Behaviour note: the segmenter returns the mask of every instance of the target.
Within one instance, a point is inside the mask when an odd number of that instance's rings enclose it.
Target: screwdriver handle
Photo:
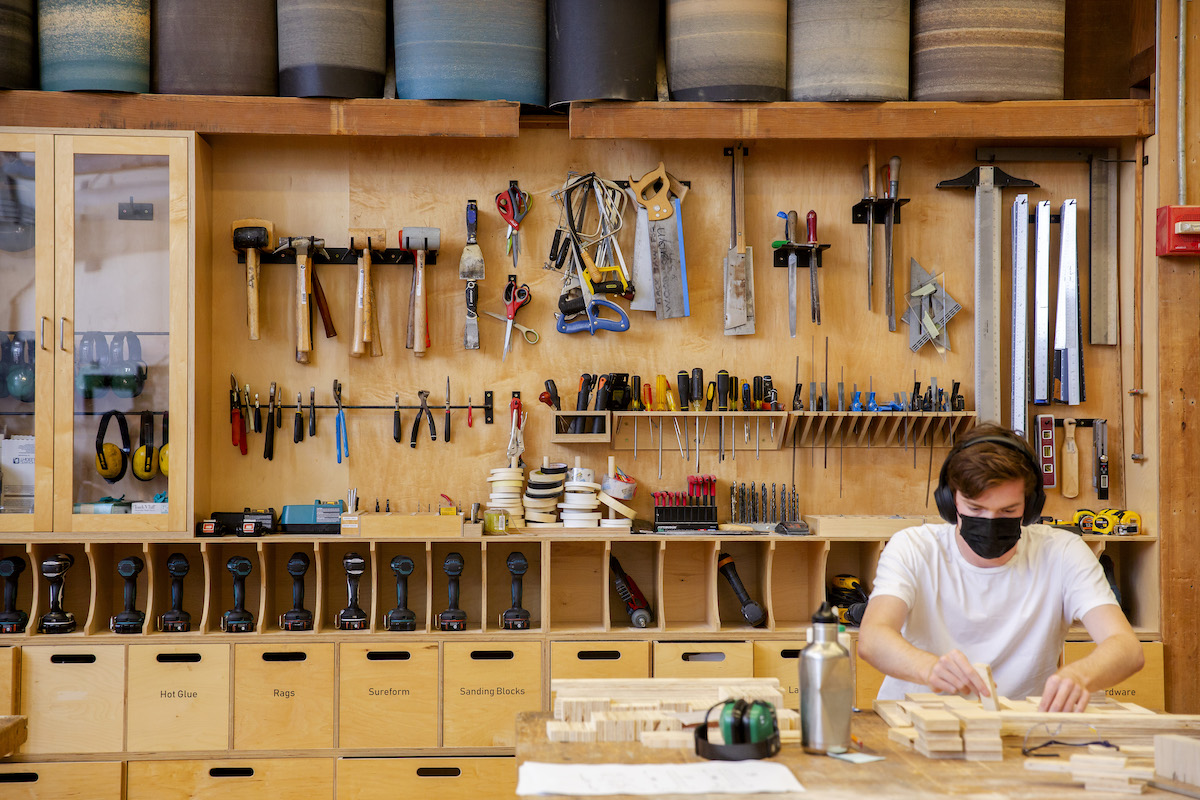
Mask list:
[[[754,376],[753,381],[752,407],[751,405],[748,410],[760,410],[763,397],[763,380],[762,376]]]
[[[675,412],[677,408],[675,397],[672,393],[669,383],[665,376],[661,376],[664,388],[665,406],[665,410]]]
[[[670,395],[669,386],[665,375],[657,374],[655,381],[655,385],[654,396],[658,398],[653,403],[653,410],[658,411],[667,410],[668,399]]]
[[[304,424],[302,408],[302,398],[298,392],[297,399],[297,407],[294,419],[294,428],[293,437],[294,443],[298,443],[302,441],[304,437]]]
[[[401,442],[402,436],[402,432],[401,415],[400,411],[397,407],[394,411],[393,422],[393,435],[394,441],[398,443]]]
[[[889,187],[889,197],[895,200],[898,196],[898,177],[900,169],[901,160],[899,156],[893,156],[889,161],[888,175]]]
[[[713,404],[716,392],[716,385],[715,381],[710,381],[707,386],[705,397],[705,411],[713,411]]]
[[[753,405],[751,397],[751,388],[749,383],[743,383],[741,393],[742,411],[748,411],[753,410]]]
[[[642,406],[641,399],[641,379],[639,375],[634,375],[631,381],[631,401],[630,406],[631,410],[636,411],[647,410]]]
[[[728,400],[729,388],[729,380],[730,376],[726,370],[719,370],[717,374],[716,386],[718,405],[718,411],[725,411],[729,410]]]
[[[729,409],[737,412],[739,403],[739,389],[740,385],[739,380],[736,375],[730,375],[729,382],[730,391],[729,394]]]
[[[679,410],[688,410],[691,398],[690,393],[690,380],[686,370],[680,370],[677,376],[677,387],[679,399]]]
[[[699,410],[699,406],[703,402],[705,387],[703,377],[703,370],[698,367],[692,369],[691,374],[691,383],[690,392],[691,404],[694,410]]]
[[[807,240],[809,244],[817,244],[817,215],[815,210],[811,210],[806,214],[807,236]]]
[[[787,226],[787,236],[789,243],[794,243],[798,237],[798,215],[796,211],[791,210],[786,214]]]

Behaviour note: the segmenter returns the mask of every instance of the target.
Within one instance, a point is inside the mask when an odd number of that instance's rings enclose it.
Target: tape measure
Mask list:
[[[1096,513],[1089,509],[1079,509],[1073,514],[1072,523],[1085,533],[1092,533],[1093,530]]]
[[[1096,515],[1093,526],[1093,532],[1097,534],[1110,535],[1136,535],[1140,533],[1142,523],[1140,515],[1134,511],[1119,509],[1103,509]]]

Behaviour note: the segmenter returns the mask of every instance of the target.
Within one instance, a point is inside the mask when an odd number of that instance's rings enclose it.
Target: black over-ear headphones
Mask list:
[[[966,448],[983,443],[994,443],[1008,448],[1022,454],[1034,477],[1034,492],[1030,495],[1026,495],[1022,523],[1028,525],[1036,522],[1040,516],[1046,500],[1046,496],[1041,478],[1041,470],[1032,450],[1028,443],[1016,436],[985,435],[974,438],[961,439],[951,450],[942,465],[939,476],[939,482],[934,494],[936,505],[942,518],[952,524],[957,522],[958,516],[953,489],[948,484],[948,468],[952,458]]]
[[[130,435],[126,418],[120,411],[110,410],[102,416],[96,439],[96,468],[100,475],[109,483],[116,483],[124,476],[127,469],[131,445]],[[105,442],[108,424],[114,417],[117,421],[121,438],[119,446]]]
[[[702,723],[695,730],[695,751],[697,755],[712,760],[741,760],[766,758],[776,755],[781,747],[780,735],[774,708],[770,703],[760,700],[749,701],[739,699],[724,701],[709,708]],[[720,707],[719,723],[725,745],[710,744],[708,740],[708,718],[712,711]]]

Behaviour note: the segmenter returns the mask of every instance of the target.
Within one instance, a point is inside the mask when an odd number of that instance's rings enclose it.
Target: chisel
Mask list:
[[[789,248],[787,256],[788,276],[789,329],[791,338],[795,338],[797,328],[796,295],[797,288],[796,284],[797,254],[795,248]],[[787,229],[785,239],[792,245],[797,234],[798,220],[798,213],[792,209],[786,216]]]
[[[444,441],[449,443],[451,439],[451,415],[450,392],[450,379],[448,375],[446,383],[446,401],[445,410],[444,433]]]
[[[315,387],[310,387],[309,417],[308,426],[308,434],[310,438],[316,435],[315,398]]]
[[[399,393],[395,393],[395,404],[393,422],[393,437],[395,442],[400,443],[402,439],[402,430]]]
[[[901,161],[898,156],[894,156],[890,159],[887,171],[887,195],[889,202],[887,206],[887,215],[885,221],[885,308],[888,318],[889,332],[896,332],[896,322],[894,296],[893,235],[894,235],[895,201],[898,196],[898,177]]]
[[[293,438],[295,444],[303,441],[304,435],[303,405],[302,400],[302,395],[299,391],[297,394],[297,405],[294,420],[294,429]]]
[[[874,176],[873,171],[870,165],[864,165],[862,169],[864,200],[867,200],[867,220],[866,224],[867,236],[867,310],[872,311],[873,269],[873,242],[874,208],[875,193],[873,184]]]

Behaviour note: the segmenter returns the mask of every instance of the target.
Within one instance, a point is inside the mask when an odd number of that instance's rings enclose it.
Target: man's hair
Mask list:
[[[951,489],[966,498],[976,498],[989,489],[1014,480],[1022,481],[1026,499],[1032,496],[1041,477],[1035,469],[1033,451],[1024,440],[1005,427],[985,422],[969,432],[949,459],[946,482]],[[1012,446],[990,441],[964,447],[968,442],[981,437],[995,437],[1012,441]]]

